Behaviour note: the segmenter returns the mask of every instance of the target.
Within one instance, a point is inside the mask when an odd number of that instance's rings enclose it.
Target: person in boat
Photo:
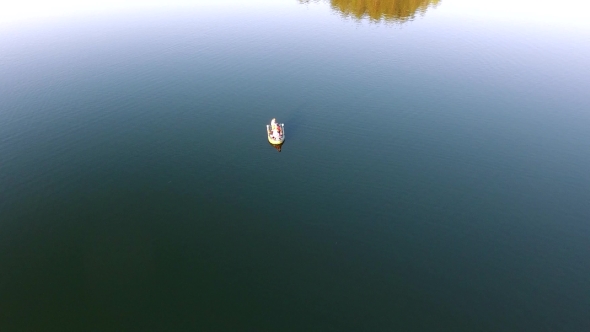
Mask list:
[[[272,130],[272,135],[275,140],[279,140],[280,136],[279,132],[278,132],[277,128],[276,128]]]
[[[276,119],[273,118],[271,121],[271,130],[272,134],[271,135],[275,140],[279,140],[281,136],[281,130],[280,126],[276,123]]]

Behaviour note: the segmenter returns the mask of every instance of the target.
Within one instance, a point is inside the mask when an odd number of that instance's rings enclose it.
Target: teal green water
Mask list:
[[[334,12],[326,3],[237,6],[149,11],[5,25],[0,32],[0,331],[584,331],[590,329],[590,135],[590,65],[590,32],[522,24],[451,20],[436,15],[446,6],[445,1],[405,24],[359,22]],[[286,141],[280,153],[266,142],[265,125],[274,117],[285,123]]]

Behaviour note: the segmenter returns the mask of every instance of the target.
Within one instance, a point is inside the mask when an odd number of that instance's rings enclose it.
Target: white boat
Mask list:
[[[278,145],[283,143],[285,138],[284,128],[284,124],[280,123],[280,124],[275,121],[277,120],[273,118],[270,125],[267,125],[267,134],[269,142],[274,145]]]

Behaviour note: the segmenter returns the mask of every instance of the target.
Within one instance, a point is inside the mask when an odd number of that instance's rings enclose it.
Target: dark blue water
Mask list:
[[[6,23],[0,29],[0,331],[590,331],[590,68],[590,29],[500,21],[456,20],[443,15],[446,1],[405,23],[358,21],[335,11],[326,3],[278,2],[274,4],[243,4],[164,8]],[[286,141],[279,154],[266,140],[265,125],[274,117],[285,123]]]

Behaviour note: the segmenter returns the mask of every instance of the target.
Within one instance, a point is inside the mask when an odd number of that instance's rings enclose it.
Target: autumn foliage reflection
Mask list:
[[[413,19],[417,13],[424,14],[429,7],[438,5],[441,0],[330,0],[331,6],[334,10],[341,12],[344,16],[351,17],[358,19],[368,18],[374,21],[378,21],[383,20],[388,21],[399,22],[401,23]],[[299,0],[302,2],[309,2],[309,0]]]

